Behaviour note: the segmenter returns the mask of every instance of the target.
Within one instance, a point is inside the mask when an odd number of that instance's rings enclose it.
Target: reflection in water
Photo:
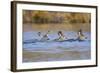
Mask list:
[[[38,31],[36,30],[41,31],[45,31],[50,30],[57,31],[61,30],[68,31],[78,31],[80,29],[84,30],[82,31],[86,31],[90,32],[90,28],[91,30],[90,25],[91,24],[24,24],[23,27],[24,29],[22,30],[27,31],[33,31],[31,30],[35,31],[34,30]]]

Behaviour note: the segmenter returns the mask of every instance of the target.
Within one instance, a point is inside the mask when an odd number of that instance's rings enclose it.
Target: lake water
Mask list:
[[[42,55],[48,54],[51,55],[55,54],[54,55],[58,54],[56,55],[64,53],[66,54],[62,57],[64,58],[60,57],[62,58],[57,57],[59,58],[54,58],[54,56],[49,58],[49,56],[48,57],[48,61],[53,60],[53,61],[58,60],[69,60],[73,59],[71,60],[77,59],[81,59],[79,60],[84,59],[90,59],[90,53],[89,56],[85,55],[85,53],[82,53],[81,55],[81,52],[89,52],[91,51],[91,47],[90,43],[91,45],[91,39],[90,41],[91,37],[90,38],[91,33],[89,32],[84,32],[84,34],[87,38],[86,40],[82,41],[61,41],[63,42],[56,41],[52,41],[57,38],[58,38],[57,32],[53,32],[48,35],[50,39],[49,41],[38,41],[42,38],[37,35],[38,31],[27,31],[29,32],[24,32],[23,35],[23,47],[25,52],[28,51],[26,52],[32,53],[32,55],[27,57],[24,58],[24,62],[25,62],[29,61],[27,62],[42,61],[47,61],[45,60],[46,56],[45,59],[43,55],[43,58],[39,58],[35,60],[33,57],[34,57],[34,54],[37,54],[37,57],[41,55],[40,53],[42,53]],[[63,32],[68,39],[76,39],[77,37],[77,33],[72,31],[63,31]],[[80,53],[80,57],[79,55],[80,58],[79,58],[72,56],[72,55],[76,54],[73,52],[78,52]],[[71,56],[74,58],[66,58],[66,57],[65,55],[69,54],[64,52],[69,52],[67,51],[71,52],[70,55],[71,53],[73,54],[68,57],[72,57]],[[42,32],[42,34],[44,34],[47,32]],[[28,57],[32,57],[30,59]],[[33,58],[33,60],[30,60],[31,59]]]
[[[91,59],[91,35],[90,28],[91,30],[90,26],[92,25],[88,24],[23,24],[23,62],[34,62],[55,61],[72,60],[82,60]],[[63,41],[55,41],[53,40],[58,38],[58,36],[57,32],[59,31],[62,31],[67,38],[68,39],[76,39],[77,37],[77,31],[80,29],[82,29],[84,33],[84,35],[88,38],[83,41],[74,40],[73,42],[73,40]],[[48,36],[50,40],[46,41],[41,41],[40,39],[42,38],[36,33],[41,32],[43,36],[48,30],[50,30],[50,34],[49,32]]]

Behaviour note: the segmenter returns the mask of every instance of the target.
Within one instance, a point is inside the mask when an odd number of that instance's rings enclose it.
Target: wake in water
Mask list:
[[[86,35],[87,39],[83,41],[78,40],[76,37],[76,33],[74,32],[65,32],[65,36],[68,35],[66,36],[70,39],[60,41],[58,40],[53,40],[57,38],[55,37],[58,37],[56,33],[50,34],[49,36],[50,40],[40,40],[40,38],[37,34],[37,32],[26,32],[22,35],[24,35],[23,38],[23,48],[28,50],[32,49],[31,50],[35,51],[37,48],[37,50],[40,49],[45,50],[46,49],[47,50],[49,48],[53,49],[51,48],[55,49],[58,48],[56,49],[62,48],[62,50],[66,48],[69,49],[67,48],[72,48],[73,47],[75,51],[75,48],[83,50],[81,49],[83,48],[88,48],[89,50],[90,46],[90,33],[89,32],[83,33]]]

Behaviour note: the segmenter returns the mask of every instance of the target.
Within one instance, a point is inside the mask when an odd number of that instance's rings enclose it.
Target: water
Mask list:
[[[39,31],[33,31],[35,32],[31,31],[29,32],[24,32],[23,35],[23,46],[24,50],[30,51],[33,52],[31,51],[36,52],[34,51],[38,52],[42,52],[55,53],[59,53],[63,51],[69,51],[67,50],[74,51],[85,51],[90,50],[90,38],[91,40],[90,35],[91,35],[90,32],[84,32],[84,35],[88,38],[84,41],[61,41],[63,42],[51,41],[53,40],[57,38],[58,38],[57,32],[53,32],[49,34],[49,36],[50,40],[48,41],[41,41],[43,42],[39,41],[37,41],[41,39],[42,38],[38,36],[37,33]],[[65,37],[66,35],[68,39],[76,39],[77,37],[77,33],[76,32],[70,31],[69,32],[63,31],[65,35]],[[44,35],[46,32],[43,32]],[[28,42],[29,43],[24,43],[24,42]]]

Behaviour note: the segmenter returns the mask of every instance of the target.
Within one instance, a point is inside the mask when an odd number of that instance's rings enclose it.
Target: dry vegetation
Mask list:
[[[56,23],[54,24],[61,23],[72,23],[70,24],[75,23],[89,23],[87,24],[91,23],[91,14],[89,13],[79,13],[65,12],[61,12],[47,11],[39,11],[27,10],[23,10],[23,23],[35,23],[39,24],[43,23],[41,24],[48,23],[54,23],[52,24]]]

